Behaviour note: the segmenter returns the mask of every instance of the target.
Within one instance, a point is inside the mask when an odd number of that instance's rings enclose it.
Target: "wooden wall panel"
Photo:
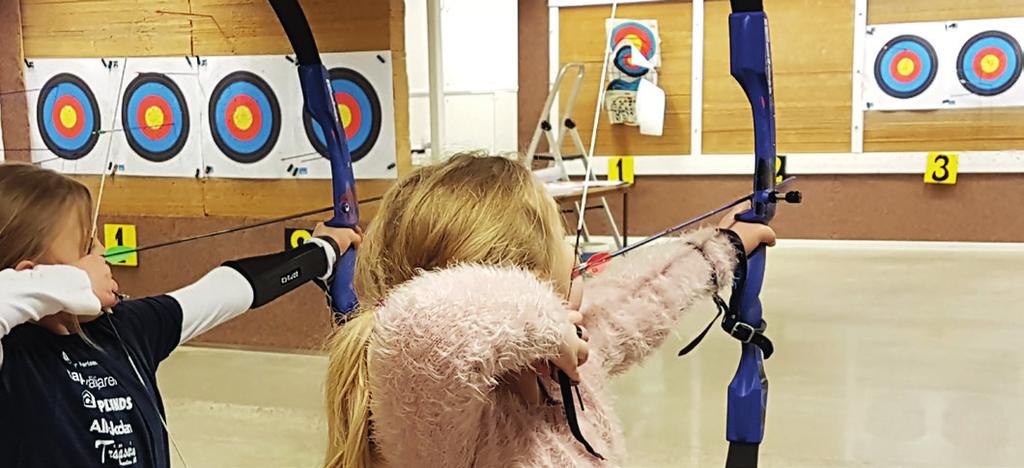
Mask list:
[[[0,45],[0,87],[0,134],[5,150],[3,155],[5,160],[31,161],[30,151],[14,151],[19,149],[26,150],[30,147],[28,135],[29,123],[27,101],[27,94],[19,91],[25,89],[24,78],[20,72],[24,58],[22,47],[22,18],[20,4],[17,2],[0,0]],[[4,70],[19,71],[3,73]]]
[[[869,24],[979,19],[1006,17],[1017,17],[1024,16],[1024,0],[994,0],[974,1],[952,0],[869,0],[868,5],[868,14]]]
[[[123,55],[138,56],[161,56],[192,55],[190,17],[162,14],[157,11],[189,12],[189,0],[154,0],[143,2],[120,0],[101,0],[72,2],[48,0],[20,0],[22,5],[25,53],[29,57],[110,57]]]
[[[658,19],[662,45],[662,63],[658,84],[666,91],[667,97],[664,137],[641,136],[637,127],[609,124],[606,116],[602,116],[598,129],[597,155],[685,154],[689,152],[690,140],[690,98],[692,6],[689,2],[664,2],[620,5],[617,17],[635,19]],[[609,5],[560,9],[560,40],[559,47],[561,63],[582,62],[586,67],[586,77],[575,111],[575,119],[585,144],[589,143],[604,51],[605,21],[610,12]]]
[[[1024,148],[1024,108],[989,108],[985,109],[964,109],[923,112],[887,112],[873,111],[865,113],[865,151],[998,150]],[[1024,16],[1024,0],[987,0],[983,2],[965,2],[957,0],[871,0],[869,4],[868,24],[928,21],[945,21]]]
[[[852,76],[852,29],[853,3],[849,0],[773,0],[766,3],[772,27],[778,142],[779,152],[848,152],[850,148],[850,115]],[[749,108],[741,90],[729,72],[729,43],[728,20],[730,10],[729,1],[716,0],[705,3],[704,116],[704,153],[750,153],[753,147],[752,120]]]

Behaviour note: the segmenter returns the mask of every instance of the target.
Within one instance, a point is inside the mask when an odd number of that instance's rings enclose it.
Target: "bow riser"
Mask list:
[[[734,1],[734,13],[730,15],[731,73],[744,90],[752,109],[755,141],[755,165],[751,209],[737,217],[739,221],[766,224],[774,217],[776,204],[775,170],[776,152],[774,103],[768,19],[764,12],[738,10]],[[768,387],[761,348],[749,343],[744,343],[738,368],[728,390],[727,440],[753,449],[753,462],[756,467],[756,447],[764,437]],[[766,261],[766,248],[762,244],[748,256],[746,268],[742,278],[738,278],[731,301],[740,321],[747,324],[762,324],[762,307],[759,297],[763,283]]]
[[[337,107],[330,85],[328,72],[323,64],[308,22],[297,0],[271,0],[270,4],[275,11],[295,51],[300,84],[304,99],[305,110],[323,130],[332,170],[334,217],[325,224],[337,228],[356,228],[359,222],[359,213],[355,190],[355,182],[350,153],[344,132],[339,121]],[[352,283],[355,264],[355,251],[350,248],[338,260],[330,289],[331,304],[337,318],[357,308],[358,302]]]

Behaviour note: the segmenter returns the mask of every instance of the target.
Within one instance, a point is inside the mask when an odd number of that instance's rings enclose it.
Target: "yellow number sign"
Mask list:
[[[136,226],[128,224],[104,224],[104,244],[106,248],[106,259],[109,264],[117,266],[122,266],[137,267],[139,264],[138,259],[138,255],[135,251],[137,248],[137,241]]]
[[[958,154],[936,152],[932,152],[928,154],[926,169],[924,176],[924,182],[932,184],[956,184],[958,171]]]
[[[303,244],[308,239],[312,237],[312,231],[304,229],[286,228],[285,231],[285,249],[288,250],[297,248]]]
[[[608,180],[613,181],[623,181],[629,183],[634,183],[634,158],[631,156],[624,156],[622,157],[613,157],[609,158],[608,175]]]

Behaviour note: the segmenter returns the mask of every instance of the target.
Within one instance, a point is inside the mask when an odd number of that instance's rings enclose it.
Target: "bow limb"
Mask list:
[[[336,104],[330,86],[328,72],[322,61],[308,21],[297,0],[271,0],[270,3],[277,15],[296,55],[300,85],[303,93],[305,110],[323,129],[332,170],[334,217],[325,224],[331,227],[356,228],[359,223],[359,212],[355,189],[355,182],[351,158],[344,131],[341,127]],[[358,308],[358,301],[352,284],[355,264],[355,251],[350,248],[338,260],[335,273],[328,286],[328,296],[336,321],[343,321],[346,314]]]

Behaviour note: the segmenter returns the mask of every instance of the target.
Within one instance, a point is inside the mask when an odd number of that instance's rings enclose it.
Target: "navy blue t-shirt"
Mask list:
[[[115,307],[114,313],[82,325],[87,336],[102,349],[94,349],[78,335],[60,336],[34,324],[20,324],[1,340],[4,359],[0,370],[0,468],[170,467],[167,433],[160,420],[164,410],[156,381],[157,367],[180,342],[183,310],[169,295],[124,302]],[[131,357],[142,378],[141,383],[126,355]]]

